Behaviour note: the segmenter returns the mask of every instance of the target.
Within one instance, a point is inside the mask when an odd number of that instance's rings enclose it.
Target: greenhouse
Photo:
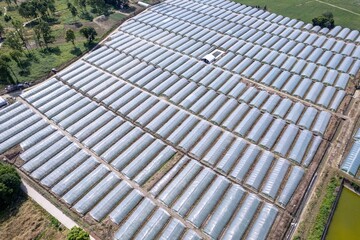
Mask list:
[[[151,7],[126,21],[95,49],[44,82],[25,91],[14,104],[0,110],[0,155],[19,148],[19,169],[65,206],[84,219],[100,226],[112,226],[111,236],[115,239],[270,239],[283,236],[305,191],[327,148],[352,95],[353,79],[360,69],[360,33],[338,26],[330,31],[304,22],[226,0],[168,0]],[[355,176],[359,167],[359,132],[354,135],[354,143],[341,166],[342,170]],[[215,51],[223,52],[216,60],[205,63],[203,58]]]

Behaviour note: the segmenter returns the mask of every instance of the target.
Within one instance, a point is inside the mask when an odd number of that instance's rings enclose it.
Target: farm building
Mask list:
[[[353,81],[360,68],[360,32],[338,27],[331,30],[320,29],[300,21],[225,0],[167,0],[150,8],[125,22],[96,49],[50,79],[22,94],[17,102],[0,111],[0,155],[20,145],[21,151],[17,164],[22,171],[86,221],[113,226],[112,238],[119,239],[279,239],[283,237],[321,160],[355,91]],[[209,59],[209,53],[222,53]]]

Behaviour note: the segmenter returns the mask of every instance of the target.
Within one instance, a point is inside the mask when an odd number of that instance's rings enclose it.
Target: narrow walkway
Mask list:
[[[31,198],[44,209],[50,214],[58,220],[63,225],[67,228],[70,229],[75,226],[79,226],[72,219],[67,216],[60,210],[33,188],[29,185],[26,181],[22,180],[21,189]],[[96,239],[90,236],[90,240],[94,240]]]

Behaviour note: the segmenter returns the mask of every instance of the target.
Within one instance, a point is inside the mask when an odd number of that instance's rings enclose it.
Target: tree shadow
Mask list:
[[[23,68],[27,68],[31,66],[31,59],[27,58],[25,60],[24,58],[21,62],[21,65]]]
[[[87,11],[85,12],[80,13],[79,17],[82,19],[90,21],[94,20],[93,19],[92,15],[88,12]]]
[[[20,71],[18,72],[20,76],[26,76],[30,75],[30,68],[32,63],[31,59],[27,58],[23,59],[21,59],[21,61],[17,63],[18,68],[19,66]]]
[[[30,75],[30,69],[28,68],[23,68],[25,69],[21,69],[19,72],[19,75],[25,77]]]
[[[27,23],[25,26],[25,27],[30,28],[32,28],[38,25],[39,24],[39,20],[37,19],[33,20],[32,21]]]
[[[77,47],[75,47],[69,52],[72,54],[78,56],[80,56],[82,53],[81,49]]]
[[[41,50],[41,52],[45,54],[51,54],[60,55],[61,53],[61,51],[59,47],[48,47]]]
[[[131,13],[136,11],[136,8],[132,6],[128,6],[130,7],[125,7],[121,9],[117,9],[121,12],[126,13]]]
[[[39,61],[38,57],[33,53],[31,52],[27,54],[26,53],[27,60],[38,63]]]
[[[89,50],[95,47],[96,45],[97,47],[97,43],[93,42],[87,42],[83,44],[85,45],[84,46]]]
[[[58,24],[62,23],[61,22],[57,17],[47,17],[43,19],[45,20],[43,21],[45,21],[51,26]]]
[[[73,25],[77,28],[79,28],[83,26],[84,25],[80,22],[74,22]]]
[[[28,198],[28,196],[24,193],[21,190],[17,198],[8,206],[0,210],[0,224],[6,221],[10,218],[18,213],[20,208],[25,202]]]
[[[11,6],[7,6],[7,9],[9,12],[17,10],[17,6],[13,5],[9,5]]]
[[[12,73],[6,72],[0,72],[0,84],[5,85],[11,85],[16,83],[16,79],[10,74]],[[1,208],[0,210],[0,216],[1,214]]]

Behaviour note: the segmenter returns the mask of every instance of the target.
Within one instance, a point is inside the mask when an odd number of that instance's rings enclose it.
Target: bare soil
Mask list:
[[[183,155],[179,153],[177,153],[166,163],[165,163],[163,167],[157,172],[142,186],[145,190],[149,191],[168,171],[183,157]]]

